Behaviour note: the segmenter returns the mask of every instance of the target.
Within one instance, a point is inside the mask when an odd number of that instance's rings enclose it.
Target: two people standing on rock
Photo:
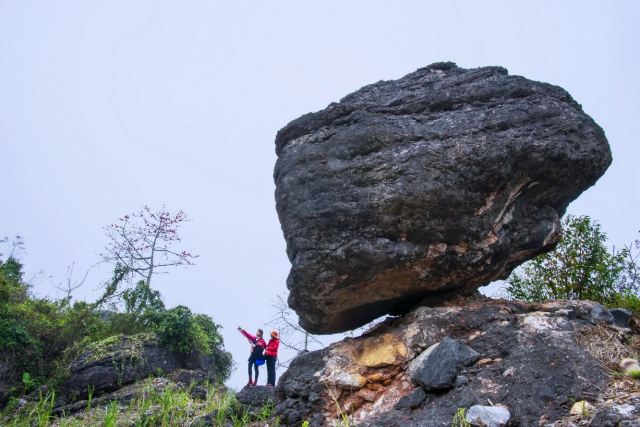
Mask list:
[[[276,375],[275,374],[275,368],[279,344],[279,334],[275,330],[271,332],[271,338],[267,344],[263,338],[263,333],[262,329],[258,329],[255,336],[249,333],[239,326],[238,330],[249,342],[251,346],[251,353],[248,362],[248,375],[249,377],[248,386],[256,386],[259,374],[259,366],[266,363],[267,367],[267,386],[275,386]],[[255,381],[252,377],[253,372],[255,372]]]

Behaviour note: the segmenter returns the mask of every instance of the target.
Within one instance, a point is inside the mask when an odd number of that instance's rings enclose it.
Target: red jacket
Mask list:
[[[267,347],[266,343],[262,337],[257,337],[253,335],[242,329],[239,331],[253,344],[251,345],[262,347],[260,348],[265,349]],[[276,349],[277,351],[277,346]]]
[[[271,338],[268,343],[265,350],[265,356],[268,356],[277,357],[278,350],[279,344],[279,339],[275,338]]]

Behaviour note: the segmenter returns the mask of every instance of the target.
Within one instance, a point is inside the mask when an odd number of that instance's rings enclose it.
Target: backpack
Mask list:
[[[251,357],[256,360],[256,361],[260,359],[264,359],[264,350],[261,346],[257,345],[255,345],[251,354]]]

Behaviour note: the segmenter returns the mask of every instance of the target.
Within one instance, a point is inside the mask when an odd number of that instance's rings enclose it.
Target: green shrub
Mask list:
[[[157,331],[160,342],[168,348],[174,351],[184,353],[191,353],[196,352],[205,355],[212,353],[214,346],[212,343],[215,339],[213,335],[217,333],[217,329],[211,329],[200,317],[196,318],[188,308],[184,306],[178,306],[164,312],[157,327]]]
[[[152,290],[143,282],[126,292],[121,303],[125,311],[112,311],[102,310],[95,304],[79,301],[72,303],[70,298],[52,300],[32,296],[22,278],[22,264],[16,259],[11,257],[6,260],[0,259],[0,357],[11,362],[0,374],[12,373],[16,392],[26,392],[42,384],[47,384],[53,390],[67,378],[71,361],[93,345],[117,336],[130,336],[144,333],[157,334],[162,344],[175,351],[183,353],[197,353],[210,358],[213,362],[212,368],[220,379],[226,379],[230,374],[232,363],[230,354],[223,349],[223,341],[217,324],[208,316],[193,313],[183,305],[166,311],[158,293]]]
[[[599,223],[587,216],[569,216],[563,220],[564,235],[553,251],[541,255],[527,262],[513,272],[507,280],[507,292],[512,298],[532,302],[540,302],[545,300],[566,299],[590,300],[609,305],[615,305],[617,301],[629,305],[637,304],[640,285],[637,273],[640,269],[637,256],[634,252],[640,248],[640,244],[636,242],[620,250],[608,250],[606,246],[607,237]]]

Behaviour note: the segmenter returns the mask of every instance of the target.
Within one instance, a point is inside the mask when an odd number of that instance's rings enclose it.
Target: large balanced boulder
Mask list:
[[[281,129],[276,136],[277,163],[275,167],[276,205],[292,266],[287,284],[290,291],[289,304],[299,314],[301,325],[312,333],[332,333],[351,329],[387,313],[405,313],[417,303],[437,303],[448,294],[470,291],[508,275],[518,264],[554,247],[561,234],[559,220],[569,203],[597,181],[611,163],[611,153],[603,131],[562,88],[510,75],[502,67],[487,67],[467,70],[450,63],[436,63],[394,81],[383,81],[364,87],[321,111],[304,115]]]
[[[637,354],[638,329],[620,327],[597,316],[596,303],[582,301],[563,301],[535,304],[498,300],[476,300],[445,307],[419,307],[405,316],[387,319],[357,338],[346,338],[323,349],[299,355],[281,377],[276,388],[277,404],[273,413],[280,417],[281,425],[299,426],[307,420],[311,426],[331,425],[347,416],[354,426],[449,427],[458,413],[476,425],[552,426],[563,427],[580,425],[569,412],[576,401],[587,401],[594,409],[590,416],[602,412],[601,419],[633,419],[640,426],[640,393],[634,381],[622,374],[611,375],[620,359]],[[601,422],[590,426],[618,425]],[[444,379],[434,382],[440,374]]]

